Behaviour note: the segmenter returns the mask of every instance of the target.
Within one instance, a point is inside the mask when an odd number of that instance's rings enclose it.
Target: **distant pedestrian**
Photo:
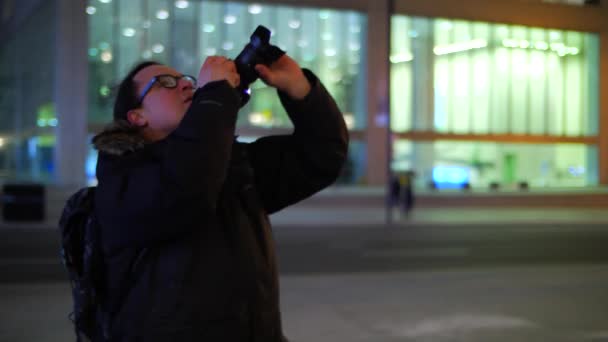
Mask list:
[[[409,215],[414,206],[415,202],[413,185],[413,179],[415,174],[412,170],[408,170],[402,175],[401,180],[401,184],[402,210],[405,215]]]

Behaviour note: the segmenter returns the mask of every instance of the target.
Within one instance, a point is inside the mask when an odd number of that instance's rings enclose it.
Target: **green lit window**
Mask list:
[[[393,130],[400,132],[411,131],[428,131],[459,134],[509,134],[567,136],[592,136],[598,133],[598,38],[596,34],[457,20],[393,16],[391,30],[391,118]]]

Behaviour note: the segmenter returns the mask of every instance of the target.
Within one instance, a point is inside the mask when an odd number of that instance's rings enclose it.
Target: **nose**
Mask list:
[[[184,78],[181,78],[179,81],[178,86],[181,91],[194,89],[194,85],[191,82]]]

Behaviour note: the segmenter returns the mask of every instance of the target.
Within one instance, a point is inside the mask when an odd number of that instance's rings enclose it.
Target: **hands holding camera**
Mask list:
[[[302,99],[310,92],[310,84],[297,62],[285,54],[269,66],[261,64],[256,64],[255,69],[264,83],[286,93],[293,99]],[[206,59],[201,68],[198,77],[198,87],[202,87],[206,84],[215,81],[226,79],[232,87],[238,87],[240,83],[240,75],[238,74],[235,62],[225,57],[219,56],[211,56]]]

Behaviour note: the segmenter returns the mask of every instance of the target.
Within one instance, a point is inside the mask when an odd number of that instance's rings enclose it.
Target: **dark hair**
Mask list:
[[[121,82],[119,85],[114,105],[113,114],[114,121],[127,120],[127,113],[131,110],[137,108],[139,105],[138,95],[136,92],[136,85],[132,78],[141,70],[152,65],[160,65],[160,63],[153,61],[145,61],[136,65]]]

